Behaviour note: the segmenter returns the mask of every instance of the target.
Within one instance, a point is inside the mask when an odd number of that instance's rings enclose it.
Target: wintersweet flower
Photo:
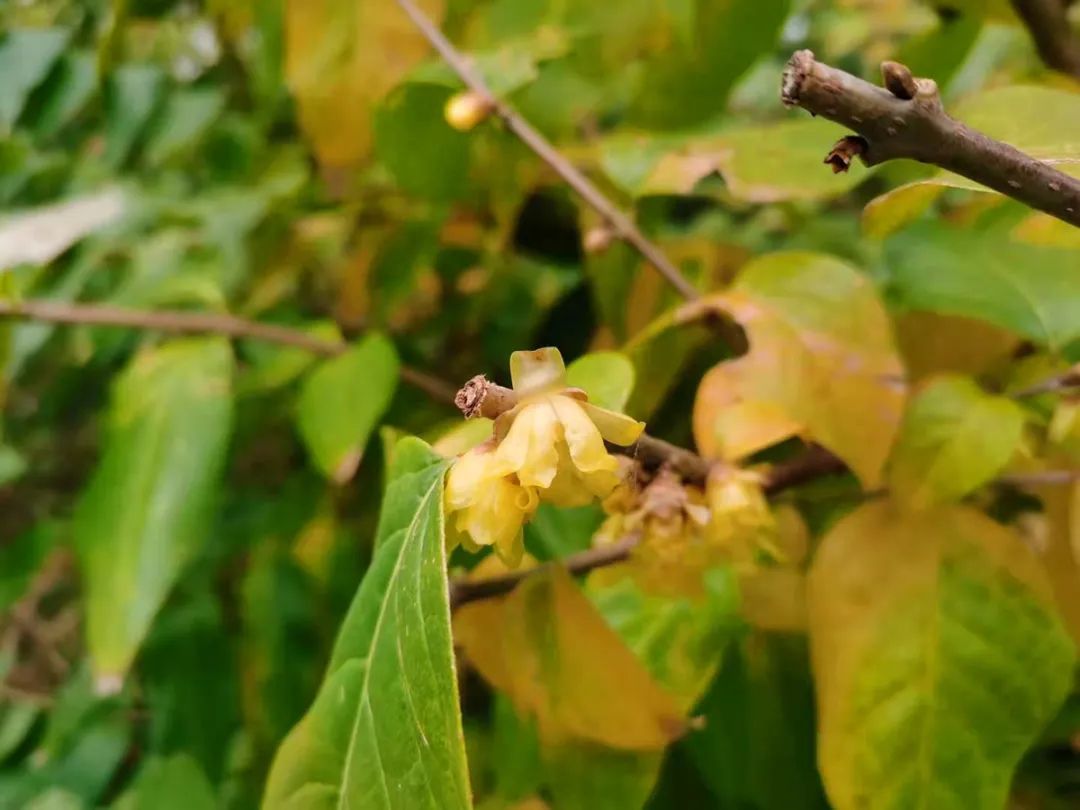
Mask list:
[[[445,497],[446,509],[453,517],[448,534],[451,548],[459,544],[474,553],[482,546],[492,546],[502,561],[508,566],[515,567],[519,564],[523,552],[522,529],[525,522],[532,514],[539,502],[535,489],[521,486],[513,476],[504,474],[489,442],[459,456],[448,473]]]
[[[567,387],[565,366],[558,350],[550,348],[512,354],[510,364],[516,405],[496,419],[492,442],[462,455],[450,471],[447,484],[447,509],[454,517],[456,530],[467,536],[466,548],[491,544],[506,563],[515,565],[521,554],[521,529],[541,500],[561,506],[579,506],[609,495],[620,481],[618,460],[606,450],[605,440],[625,447],[637,440],[645,426],[640,421],[590,403],[583,391]]]
[[[755,567],[761,552],[777,560],[782,556],[777,544],[778,529],[761,485],[761,477],[756,473],[718,464],[711,472],[706,484],[706,498],[711,514],[709,529],[713,542],[728,548],[735,563]]]

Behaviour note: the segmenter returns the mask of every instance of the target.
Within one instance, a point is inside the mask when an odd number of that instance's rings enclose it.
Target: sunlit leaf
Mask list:
[[[872,283],[849,266],[828,256],[805,253],[780,253],[760,258],[745,267],[732,289],[687,308],[687,313],[713,308],[729,313],[747,329],[751,349],[746,356],[727,363],[737,392],[743,401],[766,403],[803,428],[806,434],[845,460],[866,487],[875,487],[898,426],[904,395],[902,370],[893,341],[890,323]]]
[[[84,575],[88,648],[100,689],[115,689],[131,663],[153,620],[181,571],[204,544],[205,530],[217,492],[231,425],[230,381],[233,363],[230,344],[219,339],[177,341],[138,356],[115,384],[104,453],[77,509],[74,533]]]
[[[299,105],[300,120],[322,163],[343,168],[363,160],[371,149],[373,107],[429,50],[425,39],[395,2],[353,2],[349,0],[289,0],[286,5],[286,80]],[[443,0],[420,0],[417,5],[432,19],[439,21]]]
[[[693,415],[694,440],[699,452],[706,457],[736,461],[797,434],[802,430],[802,425],[788,417],[782,406],[767,401],[748,401],[741,398],[738,372],[729,364],[723,363],[711,368],[702,379],[695,397]]]
[[[392,398],[397,383],[398,359],[392,343],[382,335],[371,334],[339,356],[325,361],[306,378],[299,399],[297,415],[299,429],[315,464],[326,477],[337,483],[344,483],[353,477],[371,433]]]
[[[819,549],[810,577],[810,626],[820,719],[819,760],[833,806],[840,810],[910,806],[995,809],[1004,806],[1015,765],[1060,704],[1072,683],[1074,648],[1054,612],[1049,587],[1035,557],[1015,535],[974,510],[952,505],[921,513],[906,513],[887,500],[863,506],[832,529]]]
[[[889,478],[891,486],[898,496],[919,507],[961,498],[987,482],[1003,469],[1019,446],[1025,417],[1019,406],[1009,398],[987,394],[970,379],[958,376],[943,376],[932,381],[915,395],[908,406],[890,463]]]
[[[536,718],[541,739],[550,743],[569,740],[589,741],[619,749],[645,751],[659,749],[681,734],[686,727],[676,702],[657,683],[560,567],[529,577],[506,598],[476,602],[461,606],[455,617],[455,637],[469,659],[491,684],[509,696],[521,714]]]
[[[448,610],[442,492],[445,462],[421,441],[407,437],[399,444],[379,523],[375,557],[342,624],[322,686],[312,707],[279,748],[268,780],[264,808],[330,808],[347,807],[449,810],[471,808]]]

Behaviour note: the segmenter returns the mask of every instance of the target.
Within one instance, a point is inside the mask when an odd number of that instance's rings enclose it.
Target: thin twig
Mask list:
[[[446,37],[412,0],[397,0],[398,4],[419,30],[462,81],[505,125],[516,136],[560,177],[591,207],[600,214],[614,233],[634,247],[665,279],[684,299],[693,300],[699,297],[699,292],[654,243],[645,236],[628,215],[621,210],[610,200],[581,172],[556,150],[554,146],[505,102],[494,95],[484,80],[469,61]]]
[[[326,340],[292,328],[249,320],[226,314],[160,310],[137,310],[107,305],[30,299],[19,301],[0,301],[0,318],[12,318],[70,324],[130,328],[184,334],[214,334],[235,338],[252,339],[296,348],[321,356],[337,356],[348,348],[348,343]],[[454,393],[452,386],[426,373],[403,365],[400,372],[403,381],[441,402],[453,403]]]
[[[455,579],[450,582],[449,588],[451,611],[469,602],[504,595],[511,591],[524,579],[544,569],[546,565],[511,572],[500,576],[472,580],[464,578]],[[583,575],[595,569],[605,567],[628,559],[632,551],[641,541],[641,534],[633,534],[611,545],[587,549],[556,561],[574,575]]]
[[[1011,393],[1011,397],[1015,399],[1021,399],[1069,390],[1075,388],[1080,388],[1080,364],[1063,372],[1031,385],[1020,389]]]
[[[1080,40],[1071,29],[1066,11],[1066,3],[1062,0],[1012,0],[1012,6],[1029,31],[1041,58],[1049,67],[1080,79]]]
[[[1004,143],[992,139],[949,116],[944,110],[935,81],[914,78],[908,68],[892,61],[882,64],[885,89],[815,60],[812,51],[804,50],[794,53],[783,76],[782,99],[788,106],[797,106],[854,130],[859,138],[845,137],[825,159],[835,170],[844,170],[852,155],[857,155],[869,166],[905,157],[952,171],[1071,224],[1080,226],[1080,181]]]
[[[646,471],[654,472],[663,466],[669,468],[687,482],[699,486],[704,484],[713,465],[710,461],[691,451],[644,433],[633,445],[623,446],[607,443],[609,451],[634,458]],[[763,475],[762,486],[767,494],[773,494],[821,476],[842,472],[847,469],[841,460],[823,448],[815,446],[802,455],[774,465]],[[456,395],[455,402],[466,418],[481,416],[494,419],[516,406],[518,398],[513,390],[489,381],[482,375],[477,375],[468,381]]]

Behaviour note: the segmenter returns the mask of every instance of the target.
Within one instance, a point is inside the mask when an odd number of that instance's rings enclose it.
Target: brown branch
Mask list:
[[[644,434],[633,445],[625,446],[607,443],[608,451],[634,458],[646,471],[653,472],[666,466],[689,484],[703,485],[712,467],[710,461],[691,451],[654,437]],[[821,476],[842,472],[847,469],[841,460],[823,448],[815,446],[802,455],[774,465],[764,474],[762,485],[766,493],[771,495]],[[477,375],[468,381],[457,394],[455,402],[466,418],[481,416],[494,419],[516,406],[518,399],[513,390],[489,381],[482,375]]]
[[[495,96],[479,73],[465,56],[457,50],[441,31],[420,9],[413,0],[397,0],[398,4],[424,36],[469,89],[478,96],[483,105],[501,120],[503,124],[560,177],[591,207],[600,214],[614,233],[634,247],[684,299],[693,300],[699,297],[698,291],[654,243],[645,236],[628,215],[621,210],[598,189],[586,176],[561,155],[549,141],[526,121],[508,104]]]
[[[1080,388],[1080,365],[1076,365],[1066,371],[1020,389],[1011,393],[1011,398],[1020,399],[1065,391],[1075,388]]]
[[[1071,29],[1066,11],[1067,7],[1064,0],[1012,0],[1012,6],[1029,31],[1041,58],[1048,66],[1058,71],[1080,78],[1080,40]]]
[[[160,310],[137,310],[101,304],[74,303],[32,299],[19,301],[0,301],[0,317],[70,324],[128,328],[186,334],[214,334],[235,338],[252,339],[300,349],[321,356],[337,356],[348,348],[348,343],[325,340],[291,328],[249,320],[226,314]],[[403,381],[441,402],[452,403],[455,396],[452,386],[426,373],[403,365],[399,373]]]
[[[544,569],[545,565],[508,573],[500,576],[477,579],[460,578],[451,580],[449,584],[450,605],[453,610],[469,602],[504,595],[513,590],[522,580]],[[627,560],[633,550],[641,541],[641,534],[633,534],[611,545],[592,548],[571,555],[554,562],[563,566],[573,575],[583,575],[593,570]]]
[[[858,149],[841,149],[841,158],[855,151],[869,167],[890,160],[908,158],[952,171],[1071,224],[1080,226],[1080,181],[1061,172],[1007,144],[992,139],[949,116],[943,108],[935,81],[914,78],[905,66],[889,61],[882,65],[885,88],[878,87],[845,72],[816,61],[812,52],[804,49],[793,54],[783,75],[782,99],[788,106],[797,106],[854,130],[863,139]],[[836,168],[839,162],[835,150],[826,160]]]

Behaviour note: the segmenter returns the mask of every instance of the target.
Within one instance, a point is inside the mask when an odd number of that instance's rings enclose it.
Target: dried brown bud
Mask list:
[[[907,100],[913,99],[917,92],[917,84],[911,70],[904,65],[893,61],[882,62],[881,68],[884,86],[897,98]]]
[[[826,157],[823,162],[831,166],[834,174],[848,171],[852,161],[855,157],[865,155],[868,145],[866,140],[860,136],[845,136],[836,143]]]

